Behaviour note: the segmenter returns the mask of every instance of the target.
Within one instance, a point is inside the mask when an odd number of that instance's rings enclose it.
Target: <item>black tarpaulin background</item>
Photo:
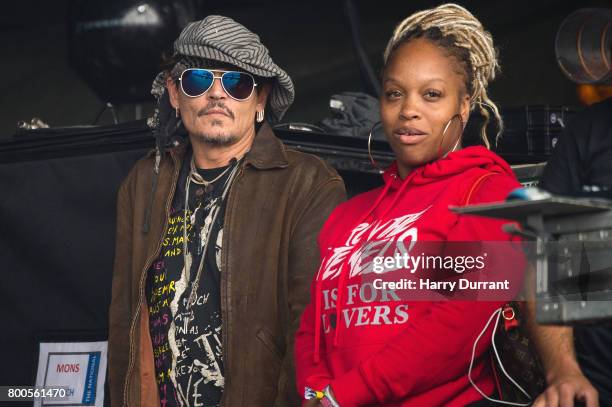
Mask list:
[[[34,383],[38,356],[38,338],[49,338],[53,333],[61,341],[79,340],[83,338],[106,339],[108,307],[110,302],[115,223],[115,195],[120,182],[144,150],[128,151],[4,164],[0,166],[0,184],[3,190],[0,202],[0,257],[3,267],[0,295],[4,304],[3,333],[0,338],[1,360],[4,367],[0,371],[0,383],[8,385],[30,385]]]
[[[40,340],[64,342],[77,341],[106,340],[108,324],[115,228],[115,199],[119,184],[139,157],[143,155],[152,139],[147,131],[140,125],[56,131],[52,130],[17,136],[12,142],[0,144],[0,259],[3,267],[0,286],[3,314],[0,341],[0,385],[34,385],[38,362],[38,344]]]

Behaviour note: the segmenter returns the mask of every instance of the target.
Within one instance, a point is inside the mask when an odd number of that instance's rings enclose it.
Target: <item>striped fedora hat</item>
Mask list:
[[[216,15],[211,15],[202,20],[190,23],[183,30],[174,44],[174,56],[183,57],[172,72],[184,69],[197,60],[211,60],[233,65],[256,76],[274,79],[271,91],[268,97],[268,109],[266,109],[266,118],[273,123],[279,121],[294,100],[294,87],[290,77],[286,72],[273,62],[266,47],[262,44],[259,37],[240,24],[230,18]],[[165,90],[165,73],[161,72],[156,78],[153,84],[152,94],[159,99]]]

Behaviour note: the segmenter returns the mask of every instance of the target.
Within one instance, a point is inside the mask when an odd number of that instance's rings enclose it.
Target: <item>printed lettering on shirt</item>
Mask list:
[[[318,274],[320,280],[324,281],[338,278],[343,268],[349,266],[348,279],[373,272],[373,258],[393,255],[396,251],[402,254],[409,253],[418,240],[418,229],[415,224],[427,211],[430,207],[423,210],[384,221],[369,223],[365,222],[358,225],[351,231],[344,245],[330,249],[329,254],[323,259]],[[393,289],[376,289],[370,281],[357,284],[349,284],[344,288],[343,301],[339,322],[346,328],[369,326],[404,324],[409,320],[409,305],[401,301],[400,297]],[[336,302],[338,298],[338,287],[322,289],[322,329],[327,334],[336,327]]]
[[[333,248],[332,253],[323,259],[318,274],[320,280],[334,279],[339,276],[341,267],[347,260],[350,267],[349,278],[373,272],[373,258],[387,256],[390,249],[399,250],[401,254],[409,252],[418,239],[418,229],[413,225],[430,207],[419,212],[405,215],[385,221],[377,221],[373,223],[361,223],[352,230],[344,245]]]

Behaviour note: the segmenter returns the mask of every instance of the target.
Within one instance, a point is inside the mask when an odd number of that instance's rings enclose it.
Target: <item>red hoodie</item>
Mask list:
[[[322,265],[311,288],[311,300],[302,317],[295,341],[295,350],[298,392],[303,395],[306,386],[318,390],[330,385],[341,407],[372,405],[395,406],[462,406],[483,398],[471,385],[467,375],[473,344],[494,311],[503,304],[498,302],[440,301],[388,301],[383,290],[375,292],[363,286],[358,262],[348,260],[351,254],[369,239],[411,239],[420,241],[502,241],[513,239],[501,230],[504,221],[452,213],[449,206],[502,201],[512,189],[520,186],[508,164],[495,154],[483,147],[467,147],[435,162],[416,168],[403,181],[399,178],[395,164],[384,173],[385,186],[359,195],[337,207],[326,222],[319,236]],[[492,325],[478,343],[472,377],[476,384],[487,394],[493,394],[494,385],[488,352]]]

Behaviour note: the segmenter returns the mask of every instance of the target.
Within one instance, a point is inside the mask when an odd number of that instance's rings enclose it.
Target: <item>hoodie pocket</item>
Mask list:
[[[256,334],[257,339],[275,356],[279,363],[281,362],[282,358],[282,354],[280,346],[276,342],[271,334],[267,330],[260,328]]]

